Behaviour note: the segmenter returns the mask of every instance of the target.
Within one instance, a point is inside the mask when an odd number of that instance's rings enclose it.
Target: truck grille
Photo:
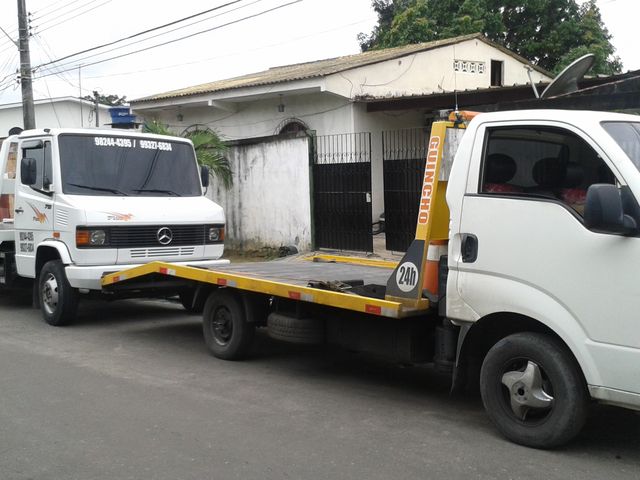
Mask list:
[[[109,244],[111,248],[119,248],[154,247],[158,246],[173,247],[192,245],[205,245],[205,234],[209,226],[201,225],[158,225],[156,226],[124,226],[112,227],[108,228]],[[170,243],[164,245],[159,242],[158,237],[158,231],[164,228],[170,229],[172,236]]]
[[[175,248],[141,248],[131,249],[130,253],[131,259],[140,258],[166,257],[189,256],[193,256],[195,251],[195,247],[177,247]]]

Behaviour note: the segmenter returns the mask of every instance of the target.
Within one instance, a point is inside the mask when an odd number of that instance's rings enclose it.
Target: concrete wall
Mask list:
[[[228,190],[214,181],[209,190],[208,196],[224,207],[227,221],[225,245],[233,248],[250,249],[258,249],[265,246],[277,248],[281,246],[295,245],[300,251],[310,250],[312,241],[311,234],[311,206],[309,180],[309,150],[307,137],[300,138],[270,138],[254,143],[236,145],[232,146],[228,155],[234,175],[234,185]]]
[[[70,128],[95,127],[95,117],[91,112],[93,106],[88,102],[83,102],[81,110],[81,102],[76,99],[53,99],[53,101],[36,101],[34,106],[36,123],[36,128],[54,128],[61,127]],[[23,127],[23,114],[21,104],[0,105],[0,137],[6,137],[11,127]],[[107,106],[100,106],[99,121],[100,126],[111,122],[111,120]]]
[[[454,45],[417,53],[375,64],[357,68],[326,77],[326,90],[350,98],[358,96],[391,97],[471,90],[491,87],[491,60],[503,61],[503,86],[529,84],[529,79],[525,65],[510,55],[479,40],[474,39]],[[473,73],[454,71],[454,60],[471,61],[483,64],[484,69],[483,73]],[[532,76],[534,82],[549,81],[550,78],[534,70]]]

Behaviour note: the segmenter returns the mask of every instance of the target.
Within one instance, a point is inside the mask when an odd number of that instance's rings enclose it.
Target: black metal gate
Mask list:
[[[429,127],[424,127],[383,132],[382,138],[383,144],[383,159],[385,222],[386,249],[394,251],[406,251],[414,237],[418,212],[418,206],[424,173],[429,134]]]
[[[356,133],[319,136],[313,138],[312,154],[313,158],[313,199],[315,247],[320,248],[373,252],[372,224],[371,181],[371,133]]]

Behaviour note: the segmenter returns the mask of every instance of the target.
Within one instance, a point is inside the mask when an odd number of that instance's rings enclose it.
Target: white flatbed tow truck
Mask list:
[[[384,356],[405,363],[431,363],[452,375],[453,388],[478,383],[486,411],[498,430],[513,442],[545,449],[569,442],[583,427],[590,402],[595,401],[640,410],[640,285],[637,281],[637,265],[640,255],[640,119],[636,116],[595,112],[532,110],[473,115],[458,113],[433,125],[428,151],[415,238],[400,263],[318,255],[308,259],[199,268],[158,261],[103,276],[103,291],[110,293],[141,289],[167,281],[179,281],[196,288],[204,301],[203,329],[206,345],[215,357],[238,360],[248,353],[255,328],[265,326],[272,337],[299,343],[326,343]],[[442,153],[455,150],[455,159]]]

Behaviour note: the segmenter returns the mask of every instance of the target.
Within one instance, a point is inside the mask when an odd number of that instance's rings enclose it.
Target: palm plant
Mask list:
[[[192,141],[195,151],[198,163],[208,167],[212,176],[216,178],[228,189],[233,183],[233,173],[226,155],[228,148],[218,135],[214,131],[208,130],[196,130],[184,133],[182,136]],[[173,136],[177,136],[165,125],[155,121],[145,123],[143,127],[144,132],[162,135]]]

